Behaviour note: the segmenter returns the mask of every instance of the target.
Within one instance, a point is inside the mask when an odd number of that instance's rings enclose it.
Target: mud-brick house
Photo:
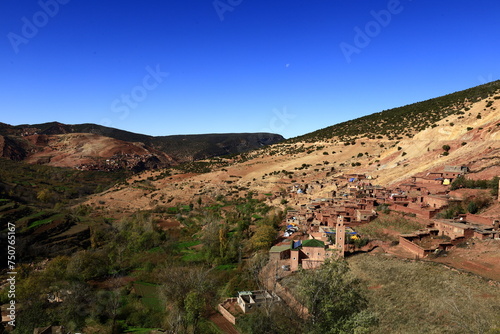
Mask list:
[[[271,248],[269,252],[269,256],[270,262],[277,262],[290,259],[290,254],[291,248],[290,242],[285,243],[273,246]]]
[[[440,235],[446,235],[453,239],[464,237],[465,239],[474,238],[482,240],[496,238],[500,237],[500,230],[499,228],[500,222],[493,221],[493,225],[485,225],[481,223],[474,223],[470,221],[464,219],[463,216],[455,220],[434,220],[434,227],[439,230]]]
[[[499,238],[500,236],[500,231],[496,230],[492,227],[490,228],[475,229],[473,237],[480,240],[492,239]]]
[[[433,227],[424,231],[420,231],[410,234],[402,234],[399,238],[399,242],[401,246],[412,253],[417,257],[425,257],[437,250],[447,250],[466,240],[473,238],[483,240],[499,237],[500,233],[498,226],[490,226],[470,223],[464,220],[464,215],[457,220],[434,220]],[[443,241],[441,236],[445,236],[449,237],[449,241]]]
[[[282,265],[289,265],[291,270],[294,271],[298,270],[300,266],[305,269],[312,269],[320,266],[326,258],[332,255],[330,249],[325,244],[325,242],[318,239],[308,239],[306,240],[297,240],[273,246],[269,251],[270,261],[279,263]],[[321,237],[318,231],[318,237]]]
[[[399,187],[393,190],[396,191],[400,191],[408,193],[412,192],[416,192],[421,195],[421,191],[422,187],[421,186],[414,183],[406,183],[399,185]]]
[[[418,231],[413,233],[407,234],[401,234],[399,237],[399,245],[405,249],[413,254],[418,258],[422,258],[426,257],[437,249],[441,248],[438,242],[430,243],[432,242],[421,242],[426,239],[430,239],[438,234],[438,230],[428,230],[426,231]]]
[[[312,211],[304,210],[301,209],[300,211],[295,210],[291,211],[288,211],[286,218],[286,224],[289,225],[291,224],[296,225],[300,225],[304,224],[313,219],[313,213]]]
[[[237,303],[241,309],[244,313],[248,313],[270,304],[274,302],[280,301],[280,298],[274,293],[270,293],[264,290],[260,290],[256,291],[244,291],[238,292]]]
[[[332,208],[328,208],[330,209],[326,209],[316,212],[315,213],[315,217],[314,217],[320,224],[321,225],[328,225],[332,218],[332,217],[336,217],[336,211]]]
[[[357,222],[362,223],[367,223],[376,218],[377,215],[375,211],[373,210],[356,210],[356,218]]]
[[[496,229],[498,229],[500,225],[500,217],[496,218],[483,217],[483,216],[467,213],[468,214],[463,214],[458,217],[460,220],[464,220],[468,222],[469,223],[483,225],[486,227],[492,227]]]
[[[427,195],[422,197],[422,201],[423,203],[431,208],[438,209],[440,209],[448,205],[450,201],[450,197],[446,195]]]
[[[481,240],[499,238],[500,236],[500,219],[485,217],[468,213],[464,214],[458,216],[458,221],[463,222],[475,228],[473,237]]]
[[[444,173],[440,172],[427,172],[429,173],[422,172],[424,173],[419,173],[413,176],[412,178],[412,182],[416,184],[429,185],[442,185],[444,180]]]
[[[389,198],[389,202],[392,203],[400,205],[406,206],[411,202],[410,198],[405,194],[407,193],[392,193]]]
[[[326,259],[334,254],[334,251],[327,247],[326,247],[324,242],[319,240],[313,239],[304,240],[294,241],[290,253],[290,269],[293,271],[297,271],[301,267],[304,269],[313,269],[318,267],[322,265]]]
[[[434,220],[434,228],[438,230],[440,235],[444,235],[449,237],[452,239],[456,239],[460,237],[464,237],[467,239],[473,237],[475,228],[472,226],[463,222],[456,222],[458,221],[439,219],[441,220]]]
[[[445,166],[443,172],[443,178],[448,179],[451,181],[459,176],[463,175],[469,172],[468,167],[464,166]]]
[[[357,203],[358,209],[365,210],[370,210],[374,209],[377,203],[377,199],[373,198],[361,198],[358,203],[358,205]]]
[[[385,198],[388,191],[385,187],[378,185],[374,185],[376,186],[369,187],[367,188],[371,196],[378,199],[381,198],[381,199]]]

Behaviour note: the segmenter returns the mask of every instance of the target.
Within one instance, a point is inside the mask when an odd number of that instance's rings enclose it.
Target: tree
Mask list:
[[[187,295],[184,301],[185,308],[186,312],[186,317],[187,323],[191,325],[196,326],[205,308],[205,301],[202,295],[196,291],[190,291]]]
[[[476,214],[478,211],[479,210],[477,205],[475,201],[471,201],[467,206],[467,211],[472,214]]]
[[[269,313],[261,309],[258,309],[242,317],[238,318],[237,324],[242,333],[249,334],[277,334],[281,333],[286,334],[300,334],[304,333],[304,321],[299,317],[284,303],[280,302],[272,305]]]
[[[203,249],[207,257],[207,261],[213,263],[217,262],[221,255],[224,250],[227,235],[226,237],[227,228],[223,228],[219,217],[210,215],[203,217],[202,223],[204,226],[201,239],[203,243]]]
[[[270,247],[274,241],[276,237],[277,233],[274,227],[266,224],[261,224],[263,225],[258,226],[254,234],[250,240],[251,247],[255,250],[266,249]]]
[[[104,276],[108,273],[109,265],[110,264],[106,254],[102,251],[80,251],[72,256],[66,268],[66,276],[72,280],[86,281]]]
[[[206,311],[207,305],[211,305],[215,296],[214,279],[211,275],[212,270],[201,266],[191,267],[179,267],[172,263],[166,263],[159,273],[158,279],[164,283],[159,288],[159,295],[168,310],[168,314],[165,320],[167,325],[173,333],[197,333],[202,331],[197,331],[197,326],[201,324],[200,319],[203,313]]]
[[[490,180],[490,184],[489,188],[491,189],[491,195],[494,197],[498,197],[499,186],[499,182],[500,178],[499,176],[495,176]]]
[[[308,309],[310,314],[311,329],[309,333],[368,333],[370,327],[376,324],[376,319],[374,315],[366,311],[368,302],[363,293],[361,281],[350,274],[347,262],[343,259],[338,260],[332,259],[328,259],[318,270],[301,271],[298,286],[298,293]]]

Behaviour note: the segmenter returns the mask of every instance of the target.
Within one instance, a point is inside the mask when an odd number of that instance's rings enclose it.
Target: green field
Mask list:
[[[137,282],[133,284],[136,294],[140,296],[143,303],[150,308],[157,311],[162,311],[162,305],[161,301],[158,296],[159,295],[158,290],[158,285],[144,282]]]

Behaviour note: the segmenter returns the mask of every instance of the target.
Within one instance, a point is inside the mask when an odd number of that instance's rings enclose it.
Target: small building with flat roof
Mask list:
[[[275,293],[270,293],[264,290],[260,290],[256,291],[242,291],[238,292],[237,302],[240,307],[244,313],[248,313],[262,307],[281,300]]]

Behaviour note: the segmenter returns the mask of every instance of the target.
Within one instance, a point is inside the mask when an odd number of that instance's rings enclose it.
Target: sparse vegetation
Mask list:
[[[422,228],[422,225],[415,221],[411,220],[401,217],[397,217],[386,215],[382,215],[373,221],[365,225],[360,226],[356,227],[356,231],[360,233],[364,237],[366,237],[372,240],[394,241],[398,241],[398,233],[404,234],[413,232]],[[396,232],[395,234],[388,233],[388,230]]]
[[[346,145],[351,145],[353,140],[365,136],[372,139],[381,139],[385,137],[390,140],[400,138],[404,135],[411,138],[411,132],[424,130],[425,128],[437,126],[437,122],[451,115],[460,115],[464,113],[468,100],[473,102],[484,99],[497,92],[500,87],[500,81],[495,81],[490,83],[425,101],[416,103],[401,107],[383,111],[328,127],[308,134],[287,140],[288,143],[293,143],[301,141],[309,143],[339,137],[342,142]]]
[[[454,190],[462,188],[479,189],[490,189],[491,194],[494,198],[498,196],[498,188],[500,177],[496,176],[489,180],[475,180],[469,179],[464,176],[459,176],[452,182],[451,186],[451,190]]]
[[[484,279],[467,274],[454,271],[435,263],[420,261],[411,261],[379,255],[365,255],[351,257],[348,261],[354,275],[362,279],[369,288],[367,296],[369,303],[368,311],[378,315],[379,322],[378,326],[369,332],[375,334],[399,332],[404,333],[495,333],[495,328],[500,328],[500,320],[493,305],[500,305],[500,291],[498,287],[488,285]],[[488,295],[487,299],[479,297]]]

